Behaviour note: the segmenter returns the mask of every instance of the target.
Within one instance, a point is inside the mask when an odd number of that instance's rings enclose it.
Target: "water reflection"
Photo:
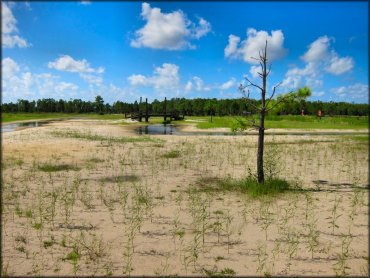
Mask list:
[[[12,132],[22,128],[22,129],[24,128],[39,127],[49,123],[49,121],[34,121],[32,122],[24,122],[20,123],[2,124],[1,127],[1,132]]]
[[[152,134],[150,135],[168,135],[177,134],[177,131],[175,126],[171,124],[158,124],[154,125],[150,125],[142,126],[139,127],[135,130],[137,134],[141,135],[145,134],[146,135]]]

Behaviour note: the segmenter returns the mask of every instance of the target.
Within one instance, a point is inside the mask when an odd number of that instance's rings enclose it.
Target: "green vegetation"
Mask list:
[[[276,128],[299,129],[368,129],[368,122],[369,118],[365,116],[331,117],[322,117],[321,120],[315,116],[279,116],[271,115],[266,117],[265,122],[266,128]],[[242,123],[247,124],[245,118],[226,116],[224,117],[214,117],[211,123],[209,117],[196,117],[195,120],[205,120],[207,121],[197,123],[197,127],[202,129],[227,127],[236,129],[236,127]]]
[[[70,171],[68,170],[77,171],[81,169],[76,166],[67,164],[62,164],[58,165],[49,163],[44,163],[46,164],[40,165],[39,164],[38,169],[45,172],[49,172],[64,171]]]
[[[258,183],[257,179],[250,176],[243,179],[238,180],[229,178],[221,179],[209,178],[201,179],[198,183],[201,191],[209,192],[216,191],[225,191],[240,192],[245,193],[254,198],[264,196],[273,196],[295,189],[288,181],[282,179],[276,178],[267,178],[263,184]]]
[[[4,123],[19,121],[36,120],[56,119],[60,119],[71,118],[75,116],[75,114],[55,113],[2,113],[1,121]]]
[[[164,158],[176,158],[180,156],[180,152],[176,150],[172,150],[168,152],[163,155]]]
[[[155,139],[148,136],[132,137],[110,137],[89,133],[82,133],[77,131],[71,130],[70,131],[63,132],[55,131],[50,133],[53,135],[59,137],[73,138],[80,139],[84,139],[92,141],[107,141],[111,143],[119,143],[138,142],[154,142],[158,143],[163,141],[159,139]]]
[[[112,104],[107,103],[98,95],[94,101],[82,101],[81,99],[57,100],[50,98],[32,101],[20,99],[15,103],[2,103],[2,112],[31,112],[76,113],[121,114],[141,111],[145,111],[146,107],[145,102],[139,103],[136,101],[132,103],[117,101]],[[261,105],[261,100],[251,99],[247,102],[243,99],[221,99],[197,98],[193,99],[177,98],[167,99],[166,108],[167,112],[173,112],[188,116],[199,116],[214,115],[212,116],[241,115],[248,111],[252,111],[253,107]],[[301,94],[300,98],[293,101],[287,101],[278,106],[274,113],[278,115],[300,115],[303,108],[306,115],[316,115],[319,109],[326,115],[349,115],[360,116],[369,115],[368,103],[357,104],[342,102],[334,102],[306,101]],[[160,101],[155,99],[148,106],[149,113],[163,113],[164,109],[164,100]]]
[[[95,114],[89,114],[67,113],[2,113],[2,117],[1,122],[4,123],[8,123],[17,121],[40,120],[64,119],[79,118],[93,119],[104,120],[119,120],[124,118],[124,115],[120,114],[107,114],[103,115]]]

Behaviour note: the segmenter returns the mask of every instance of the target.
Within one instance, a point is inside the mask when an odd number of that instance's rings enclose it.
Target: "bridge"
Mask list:
[[[168,117],[170,121],[175,120],[180,120],[184,119],[184,115],[179,115],[181,114],[177,112],[173,112],[169,113],[166,111],[167,101],[166,97],[165,96],[164,105],[164,112],[162,113],[149,113],[148,109],[148,105],[147,98],[146,99],[145,111],[141,111],[137,112],[131,114],[131,119],[134,119],[140,121],[138,122],[142,122],[143,117],[145,120],[145,122],[148,122],[150,117],[164,117],[164,121],[168,121],[167,120]],[[140,105],[141,103],[141,96],[140,98]]]

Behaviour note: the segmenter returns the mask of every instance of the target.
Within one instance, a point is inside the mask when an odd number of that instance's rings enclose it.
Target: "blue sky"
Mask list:
[[[78,2],[2,2],[2,102],[8,102],[23,99],[55,98],[93,100],[98,93],[109,103],[119,100],[129,102],[135,101],[141,96],[150,100],[177,97],[193,98],[197,97],[236,98],[241,96],[238,88],[245,75],[255,83],[259,83],[258,66],[250,56],[255,56],[268,40],[268,54],[272,63],[272,71],[268,81],[268,89],[282,81],[277,94],[289,92],[303,86],[309,86],[313,93],[309,100],[340,101],[368,103],[368,2],[164,2]],[[258,92],[252,92],[254,97],[259,99]]]

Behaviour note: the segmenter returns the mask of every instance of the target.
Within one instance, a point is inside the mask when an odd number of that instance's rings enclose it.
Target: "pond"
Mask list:
[[[187,132],[181,131],[177,128],[178,126],[177,125],[169,124],[152,124],[154,125],[150,125],[140,126],[135,129],[135,133],[141,135],[214,135],[218,136],[231,135],[236,135],[230,132],[211,132],[203,131]]]
[[[171,135],[177,133],[177,131],[175,125],[169,124],[153,124],[155,125],[150,125],[140,126],[134,130],[136,131],[135,132],[140,135]]]
[[[20,129],[36,127],[39,127],[47,124],[51,122],[48,121],[34,121],[30,122],[22,122],[18,123],[2,124],[1,127],[1,132],[11,132],[16,131]]]

